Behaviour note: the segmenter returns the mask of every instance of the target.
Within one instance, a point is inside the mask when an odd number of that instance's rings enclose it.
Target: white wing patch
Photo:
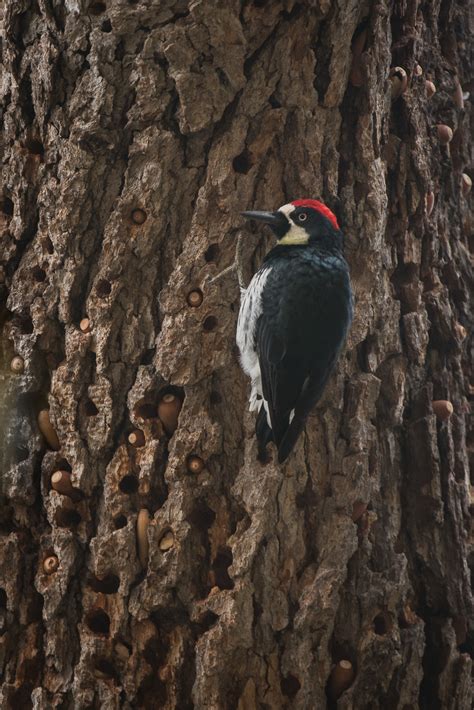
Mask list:
[[[269,419],[267,404],[263,398],[260,368],[256,348],[256,328],[258,319],[262,312],[262,293],[272,267],[263,267],[253,277],[247,289],[242,289],[241,296],[241,303],[237,327],[236,341],[240,352],[242,368],[251,379],[251,392],[249,400],[249,411],[259,410],[263,403],[267,412],[267,419]]]

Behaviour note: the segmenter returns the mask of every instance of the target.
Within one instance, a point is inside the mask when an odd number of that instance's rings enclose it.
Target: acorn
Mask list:
[[[188,472],[193,474],[197,474],[201,473],[204,468],[204,462],[199,456],[195,455],[189,455],[186,463]]]
[[[182,402],[179,397],[172,393],[165,393],[162,397],[158,404],[158,416],[161,421],[168,436],[172,436],[177,428],[179,414],[182,406]]]
[[[361,501],[358,501],[353,504],[352,513],[352,520],[353,522],[357,522],[367,510],[367,504]]]
[[[426,193],[425,198],[425,208],[426,214],[429,218],[433,210],[435,202],[435,197],[434,193],[430,191],[430,192]]]
[[[164,552],[169,550],[170,549],[174,546],[174,536],[172,532],[168,530],[168,532],[164,534],[160,540],[159,545],[160,550]]]
[[[18,374],[22,374],[24,370],[24,361],[22,357],[18,355],[17,355],[12,358],[10,365],[10,368],[13,373]]]
[[[437,400],[432,402],[433,411],[437,418],[441,421],[445,421],[450,418],[454,410],[453,406],[451,402],[446,400]]]
[[[437,128],[437,133],[439,141],[442,145],[446,145],[450,143],[453,137],[453,130],[448,126],[444,124],[438,124],[436,128]]]
[[[456,322],[454,326],[454,329],[457,336],[460,341],[466,340],[465,339],[467,335],[467,331],[465,327],[461,324],[457,322]]]
[[[203,293],[198,289],[190,291],[187,297],[187,301],[188,305],[194,308],[198,307],[202,304],[203,300]]]
[[[471,177],[467,174],[466,173],[462,173],[461,178],[461,191],[463,196],[466,197],[469,193],[472,187],[472,181]]]
[[[135,447],[140,447],[144,446],[145,442],[145,436],[142,430],[137,429],[132,432],[128,435],[128,440],[131,445]]]
[[[391,96],[392,100],[396,100],[400,96],[406,91],[408,83],[408,79],[406,71],[401,67],[396,67],[390,68],[389,78],[391,82]]]
[[[462,87],[458,77],[455,77],[455,90],[453,94],[453,99],[455,106],[459,109],[464,109],[464,99]]]
[[[43,562],[43,569],[46,574],[50,575],[54,573],[58,569],[59,565],[59,561],[57,555],[52,555],[45,558]]]
[[[37,420],[39,429],[45,440],[48,445],[51,449],[56,451],[60,449],[60,443],[56,432],[51,423],[48,409],[43,409],[38,413]]]
[[[89,318],[84,318],[80,321],[79,326],[80,330],[84,333],[88,333],[91,331],[92,325],[92,324]]]
[[[353,682],[355,674],[351,661],[346,660],[341,660],[333,668],[329,677],[328,684],[328,695],[334,702],[342,695],[344,691],[348,689]]]
[[[143,569],[146,569],[148,564],[149,551],[148,530],[150,519],[149,511],[145,508],[144,508],[139,511],[137,518],[136,530],[137,538],[137,545],[138,557]]]
[[[432,81],[428,80],[425,83],[425,87],[427,98],[431,98],[436,92],[436,87],[435,85]]]
[[[54,490],[63,495],[70,497],[74,497],[77,492],[72,485],[71,480],[71,474],[67,471],[62,471],[60,470],[53,473],[51,477],[51,486]]]
[[[138,225],[142,225],[146,220],[147,219],[147,215],[145,211],[140,208],[136,208],[132,210],[131,214],[131,218],[134,223]]]

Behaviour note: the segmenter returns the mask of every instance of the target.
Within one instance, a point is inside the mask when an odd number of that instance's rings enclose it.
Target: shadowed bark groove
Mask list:
[[[0,255],[1,342],[0,701],[1,708],[337,708],[470,709],[474,636],[472,586],[474,565],[469,430],[471,293],[469,191],[470,81],[469,8],[464,0],[347,2],[133,0],[7,0],[2,3]],[[337,214],[345,234],[356,302],[355,319],[346,350],[294,453],[283,467],[257,463],[253,416],[247,412],[248,385],[237,361],[234,334],[240,294],[234,273],[211,280],[233,262],[242,209],[273,209],[296,197],[322,198]],[[244,267],[250,275],[272,243],[269,235],[245,226]]]

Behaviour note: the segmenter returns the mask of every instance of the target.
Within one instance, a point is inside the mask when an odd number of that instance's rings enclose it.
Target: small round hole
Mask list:
[[[120,529],[126,527],[127,523],[127,519],[125,515],[121,514],[115,516],[113,520],[115,528]]]
[[[204,320],[203,324],[203,328],[206,332],[210,332],[215,329],[218,323],[217,318],[213,316],[209,316]]]
[[[97,415],[99,410],[98,410],[96,406],[92,400],[88,399],[85,404],[84,408],[87,416],[95,416]]]
[[[50,254],[54,254],[54,247],[52,242],[50,238],[49,237],[45,237],[42,241],[43,248]]]
[[[389,614],[386,612],[382,612],[374,618],[373,624],[374,628],[374,632],[378,635],[384,635],[390,632],[393,625],[390,618]]]
[[[117,673],[114,666],[111,662],[104,658],[98,658],[94,663],[94,673],[97,678],[102,679],[113,678],[113,679],[117,678]]]
[[[32,275],[34,279],[38,282],[44,282],[46,278],[46,274],[45,270],[38,266],[37,266],[32,269]]]
[[[108,280],[102,279],[101,278],[97,284],[96,289],[98,296],[100,297],[104,297],[108,296],[111,292],[112,288],[111,284]]]
[[[88,580],[88,584],[95,592],[99,593],[110,594],[114,594],[118,591],[120,584],[120,578],[116,575],[111,573],[101,578],[94,575],[91,575]]]
[[[101,25],[101,31],[105,33],[110,33],[112,30],[112,26],[110,20],[106,19]]]
[[[10,217],[12,217],[14,213],[14,204],[12,200],[6,196],[4,195],[0,202],[0,208],[2,212],[6,215]]]
[[[138,490],[139,484],[138,478],[132,474],[128,474],[122,478],[119,484],[119,488],[123,493],[128,494],[133,494]]]
[[[94,609],[88,613],[86,617],[85,622],[89,629],[95,633],[100,634],[108,634],[110,627],[110,619],[107,613],[101,609]]]
[[[241,174],[247,174],[252,166],[252,156],[246,148],[242,153],[235,157],[232,164],[234,171]]]
[[[36,155],[40,155],[40,156],[44,154],[44,147],[41,141],[37,139],[31,138],[25,141],[25,146],[27,150],[31,153]]]
[[[2,588],[0,588],[0,608],[2,609],[6,609],[7,603],[7,595],[4,589]]]
[[[219,256],[220,252],[220,246],[216,243],[212,243],[207,249],[204,253],[204,258],[207,263],[216,262]]]
[[[65,528],[69,528],[74,527],[80,524],[81,520],[81,515],[77,511],[72,509],[63,508],[57,510],[55,517],[56,524],[60,527]]]

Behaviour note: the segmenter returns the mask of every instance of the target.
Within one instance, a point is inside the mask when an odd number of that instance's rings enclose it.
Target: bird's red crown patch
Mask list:
[[[314,209],[320,213],[330,221],[332,225],[335,229],[339,230],[339,226],[336,217],[332,211],[325,205],[319,201],[311,199],[299,199],[290,203],[296,207],[308,207]]]

